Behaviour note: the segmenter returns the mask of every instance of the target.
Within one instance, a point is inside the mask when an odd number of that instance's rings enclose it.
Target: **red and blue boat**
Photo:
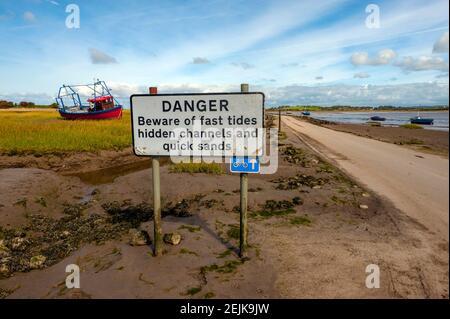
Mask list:
[[[79,85],[63,85],[59,90],[56,100],[59,109],[58,109],[61,116],[66,119],[94,120],[105,119],[121,119],[123,107],[114,97],[104,81],[97,80],[97,81],[91,84]]]

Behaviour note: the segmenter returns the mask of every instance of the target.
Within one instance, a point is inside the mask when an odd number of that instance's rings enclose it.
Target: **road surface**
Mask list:
[[[449,235],[449,160],[439,156],[419,152],[392,144],[333,130],[288,117],[283,117],[283,124],[289,127],[297,133],[299,137],[324,156],[336,162],[342,169],[369,188],[392,201],[395,206],[430,230],[448,241]]]

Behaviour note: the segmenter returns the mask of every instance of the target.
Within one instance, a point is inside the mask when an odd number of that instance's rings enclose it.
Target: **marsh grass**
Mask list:
[[[222,166],[216,163],[176,163],[178,164],[171,165],[169,169],[171,173],[188,173],[192,174],[197,173],[202,173],[215,175],[219,175],[223,173],[224,173]]]
[[[36,155],[53,154],[62,154],[72,152],[95,152],[101,150],[119,150],[131,145],[131,134],[130,111],[124,111],[122,119],[102,120],[65,120],[60,117],[58,111],[4,111],[0,112],[0,154],[17,155],[32,154]]]
[[[408,129],[422,129],[424,128],[420,125],[414,124],[404,124],[400,125],[400,127]]]
[[[293,217],[290,219],[290,223],[293,225],[299,225],[310,226],[312,223],[312,221],[309,217],[305,216],[295,216],[297,217]]]

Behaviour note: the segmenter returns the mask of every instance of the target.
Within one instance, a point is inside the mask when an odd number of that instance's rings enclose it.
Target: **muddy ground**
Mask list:
[[[0,157],[0,297],[7,298],[347,298],[448,298],[448,243],[438,239],[422,225],[404,215],[379,195],[363,188],[311,151],[292,132],[286,131],[286,137],[280,141],[279,169],[275,175],[251,175],[249,179],[249,254],[247,259],[238,258],[239,176],[227,173],[218,175],[170,173],[168,164],[161,168],[162,203],[164,208],[163,232],[179,232],[183,238],[179,245],[164,244],[164,256],[152,257],[151,245],[133,246],[129,244],[129,229],[147,230],[152,238],[151,171],[149,161],[133,156],[130,150],[45,157]],[[81,289],[65,288],[65,267],[73,262],[81,268]],[[365,288],[366,267],[370,264],[380,265],[381,283],[379,290]]]
[[[328,128],[378,140],[408,147],[420,151],[441,155],[448,158],[449,148],[449,132],[429,129],[411,129],[399,127],[383,126],[373,126],[366,124],[337,124],[324,124],[323,126]]]

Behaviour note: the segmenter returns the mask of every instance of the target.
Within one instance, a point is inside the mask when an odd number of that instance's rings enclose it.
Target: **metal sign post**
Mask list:
[[[247,243],[248,230],[247,219],[248,194],[248,173],[240,173],[240,247],[239,254],[241,258],[245,257],[246,253]],[[249,91],[249,84],[241,84],[241,92],[243,93]]]
[[[281,134],[281,109],[279,109],[278,125],[279,131]]]
[[[162,252],[162,239],[161,216],[161,208],[160,185],[160,173],[159,156],[152,156],[152,171],[153,193],[153,211],[154,233],[154,256],[160,256]],[[152,95],[157,95],[157,87],[150,87],[148,92]]]

